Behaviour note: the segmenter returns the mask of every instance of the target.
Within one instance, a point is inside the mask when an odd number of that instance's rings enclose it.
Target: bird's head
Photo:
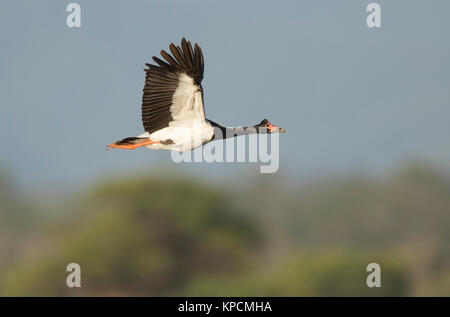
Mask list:
[[[265,133],[262,131],[267,131],[267,133],[285,133],[285,129],[279,127],[272,124],[266,119],[265,119],[255,126],[257,129],[259,134],[260,133]]]

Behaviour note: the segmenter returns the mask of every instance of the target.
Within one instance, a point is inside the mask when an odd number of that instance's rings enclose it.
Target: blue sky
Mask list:
[[[77,1],[81,6],[82,28],[70,29],[65,25],[67,1],[10,1],[2,1],[0,13],[0,93],[1,99],[0,133],[2,137],[0,165],[9,170],[23,184],[35,186],[45,183],[77,184],[93,180],[99,176],[142,169],[156,170],[163,166],[173,167],[207,177],[239,176],[250,167],[245,164],[187,164],[179,166],[170,161],[170,152],[141,150],[133,151],[105,151],[105,145],[118,139],[143,133],[140,118],[141,93],[144,81],[143,65],[173,42],[177,42],[183,37],[200,44],[205,56],[205,101],[207,117],[228,126],[255,124],[266,118],[288,130],[281,138],[280,172],[291,176],[356,171],[381,172],[411,158],[425,158],[449,167],[450,159],[450,44],[448,40],[450,1],[377,1],[381,6],[382,28],[370,29],[365,25],[367,1],[195,1]]]

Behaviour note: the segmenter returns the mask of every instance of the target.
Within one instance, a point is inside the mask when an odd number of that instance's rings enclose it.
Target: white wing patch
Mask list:
[[[195,84],[193,78],[184,73],[179,75],[179,81],[178,86],[173,95],[170,109],[173,119],[173,121],[169,123],[169,126],[176,126],[191,127],[199,125],[205,122],[204,107],[200,87]]]

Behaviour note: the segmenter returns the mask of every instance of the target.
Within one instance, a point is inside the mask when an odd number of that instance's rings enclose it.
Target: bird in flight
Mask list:
[[[203,89],[201,83],[204,71],[204,60],[202,51],[197,43],[192,47],[191,43],[183,38],[181,42],[181,47],[170,43],[170,51],[172,55],[163,50],[160,52],[165,61],[153,55],[153,60],[157,65],[147,64],[145,85],[143,90],[142,107],[142,119],[145,132],[137,137],[128,137],[108,145],[106,149],[135,149],[141,147],[146,147],[150,149],[162,149],[182,151],[190,150],[214,140],[223,139],[240,135],[256,133],[282,133],[286,130],[271,124],[266,118],[254,126],[246,127],[225,127],[205,118],[203,99]]]

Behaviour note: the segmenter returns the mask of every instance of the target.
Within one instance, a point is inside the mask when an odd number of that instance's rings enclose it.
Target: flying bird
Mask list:
[[[203,89],[201,84],[204,72],[204,57],[200,47],[196,42],[193,48],[190,42],[182,38],[180,47],[170,43],[170,51],[172,55],[161,49],[160,53],[164,60],[154,56],[153,60],[157,65],[147,64],[145,84],[143,89],[142,106],[142,120],[145,132],[137,137],[128,137],[108,145],[107,149],[117,148],[122,149],[135,149],[141,147],[146,147],[150,149],[162,149],[182,151],[190,150],[209,142],[215,140],[255,133],[268,133],[285,132],[285,130],[272,124],[266,119],[253,126],[247,127],[225,127],[205,118],[203,99]]]

